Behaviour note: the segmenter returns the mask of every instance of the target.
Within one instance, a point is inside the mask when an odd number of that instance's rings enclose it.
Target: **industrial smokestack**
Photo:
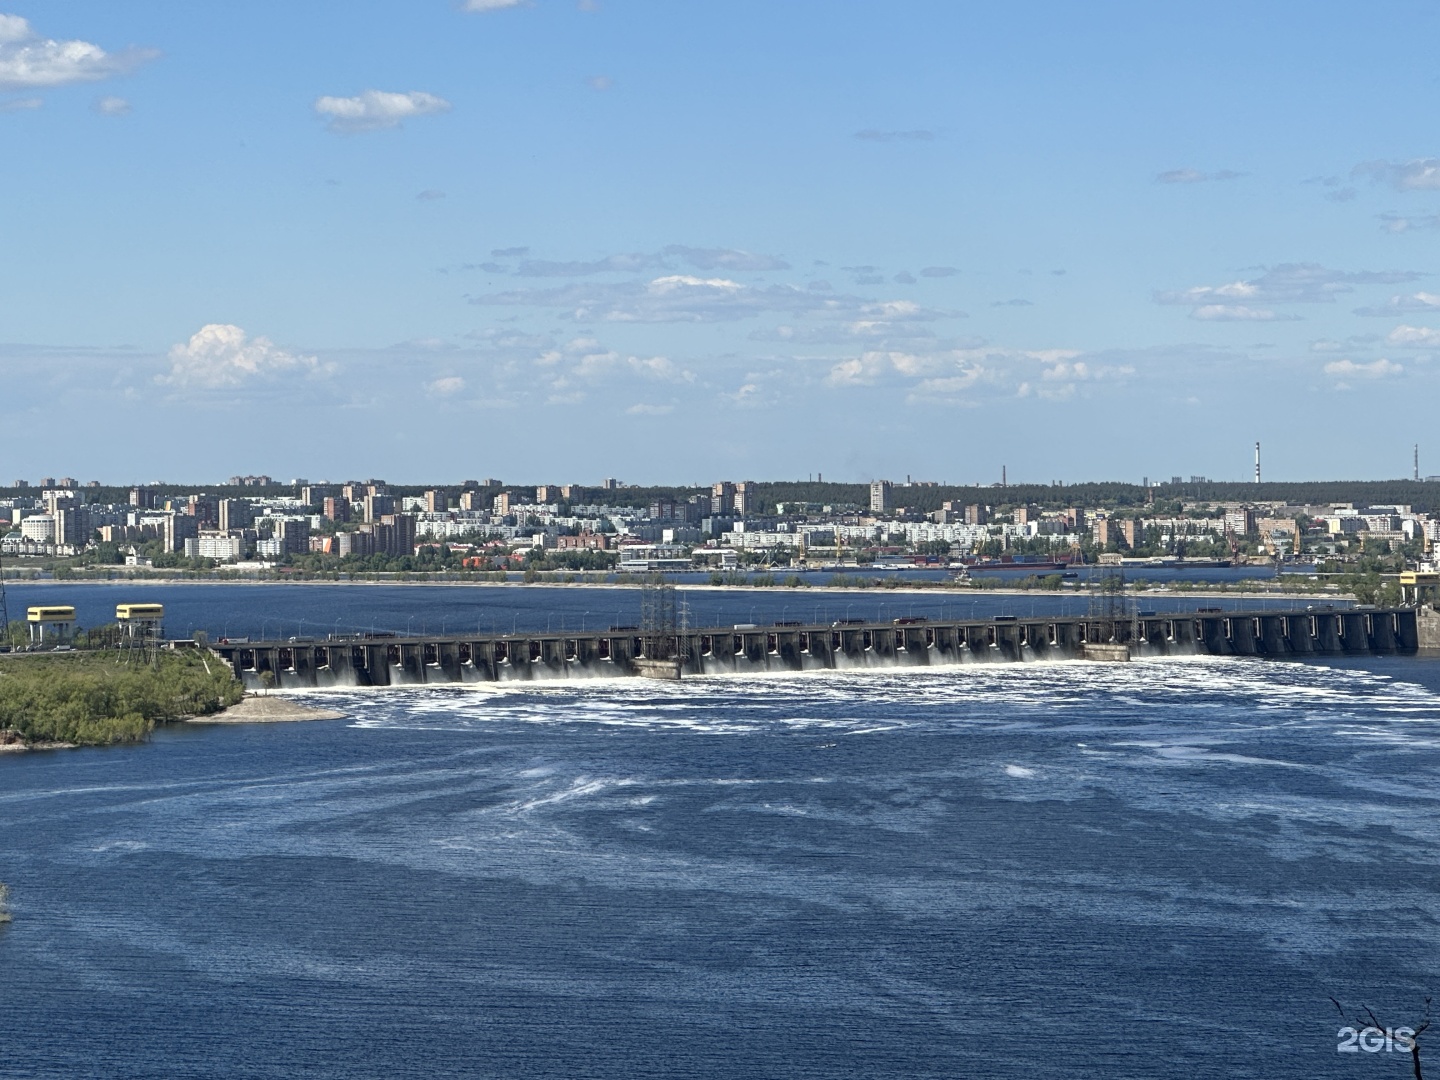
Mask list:
[[[1254,481],[1257,485],[1261,483],[1261,461],[1260,444],[1257,440],[1255,444],[1255,464]]]
[[[1413,474],[1414,481],[1418,482],[1420,479],[1420,474],[1418,458],[1418,442],[1414,447]]]

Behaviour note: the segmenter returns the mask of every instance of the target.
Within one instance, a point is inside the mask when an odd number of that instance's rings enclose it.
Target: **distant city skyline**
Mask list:
[[[23,476],[224,478],[241,469],[286,476],[459,478],[486,473],[568,483],[707,484],[711,478],[821,473],[839,483],[917,477],[957,484],[1162,479],[1178,475],[1247,481],[1260,440],[1266,480],[1409,478],[1418,441],[1421,474],[1440,473],[1440,444],[1427,465],[1426,406],[1437,399],[1440,299],[1434,254],[1440,207],[1433,6],[1058,4],[986,7],[935,2],[676,5],[650,0],[424,0],[231,6],[0,0],[0,223],[0,483]]]

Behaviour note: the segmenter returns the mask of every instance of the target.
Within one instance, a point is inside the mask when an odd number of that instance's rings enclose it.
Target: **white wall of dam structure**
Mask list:
[[[213,647],[249,688],[361,687],[636,676],[648,642],[657,659],[678,658],[684,675],[912,666],[1084,659],[1087,645],[1126,645],[1131,656],[1228,655],[1286,658],[1355,654],[1406,654],[1420,651],[1422,625],[1415,608],[1270,611],[1210,611],[1117,618],[999,618],[983,621],[903,619],[890,622],[754,625],[686,630],[656,642],[631,629],[579,633],[400,637],[376,635],[308,640],[222,643]],[[1115,649],[1091,649],[1091,656],[1115,654]]]

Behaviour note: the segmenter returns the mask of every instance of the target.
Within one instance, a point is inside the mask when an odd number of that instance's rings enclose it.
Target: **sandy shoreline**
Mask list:
[[[190,718],[185,723],[204,725],[295,722],[315,720],[344,719],[347,713],[300,704],[283,696],[247,694],[241,702],[218,713]]]

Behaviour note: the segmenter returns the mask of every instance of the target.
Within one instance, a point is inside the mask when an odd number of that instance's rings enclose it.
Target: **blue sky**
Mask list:
[[[1407,476],[1415,441],[1424,472],[1440,472],[1440,438],[1427,438],[1440,372],[1440,146],[1435,5],[863,2],[665,3],[634,0],[449,0],[219,4],[0,1],[0,476],[210,480],[237,472],[424,480],[703,482],[724,477],[924,478],[950,481],[1123,479],[1194,474],[1245,479],[1258,438],[1271,479]]]

